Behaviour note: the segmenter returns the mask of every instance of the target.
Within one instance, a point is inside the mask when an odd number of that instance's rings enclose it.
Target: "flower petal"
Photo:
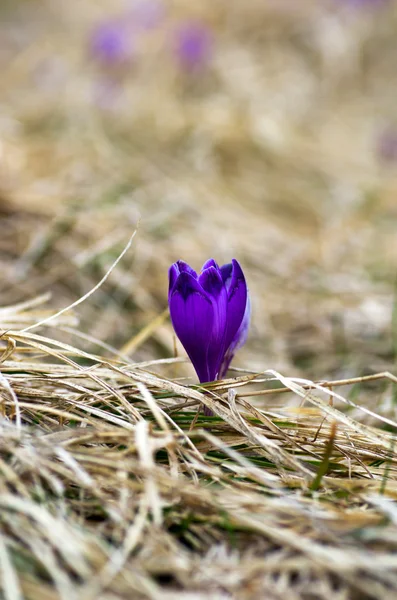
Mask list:
[[[201,270],[202,272],[210,267],[214,267],[217,271],[219,271],[219,267],[215,260],[213,259],[208,259],[203,265]]]
[[[242,322],[246,310],[248,293],[246,281],[242,270],[238,262],[234,258],[232,261],[232,269],[226,280],[227,291],[228,295],[227,324],[225,347],[227,349],[232,342]],[[226,271],[225,268],[222,274],[224,275]]]
[[[175,263],[173,263],[169,269],[169,295],[171,294],[177,279],[180,273],[185,272],[190,273],[197,280],[197,274],[188,264],[181,260],[180,260]]]
[[[201,382],[210,381],[211,377],[208,366],[208,353],[214,322],[214,309],[211,300],[193,275],[187,271],[182,271],[175,282],[169,298],[169,304],[172,323],[175,331],[191,360]]]
[[[227,290],[228,290],[230,286],[232,273],[233,269],[233,265],[231,262],[220,267],[220,269],[223,281],[225,284]]]
[[[177,279],[180,273],[179,267],[178,267],[177,263],[175,263],[170,266],[168,273],[169,279],[169,298],[173,290]]]
[[[219,269],[214,266],[210,266],[204,270],[197,280],[206,292],[212,303],[214,316],[211,334],[211,338],[208,350],[208,369],[211,380],[215,380],[218,375],[220,367],[226,347],[226,336],[227,326],[228,306],[227,293]]]
[[[216,266],[211,265],[211,266],[205,268],[199,276],[198,281],[199,283],[209,296],[218,297],[222,290],[225,289],[220,273]]]
[[[249,293],[247,299],[245,312],[240,326],[232,340],[229,346],[226,350],[222,363],[219,374],[220,379],[224,378],[237,350],[245,344],[247,340],[251,316],[251,303]]]
[[[189,273],[195,277],[197,280],[197,275],[196,271],[192,268],[185,262],[181,260],[179,260],[174,264],[178,265],[180,272],[185,272]]]

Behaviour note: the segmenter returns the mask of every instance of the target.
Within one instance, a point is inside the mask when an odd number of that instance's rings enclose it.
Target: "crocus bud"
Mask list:
[[[224,377],[236,350],[246,342],[250,318],[250,305],[246,281],[241,267],[234,258],[230,264],[220,267],[211,259],[204,264],[199,276],[186,262],[178,261],[169,268],[169,305],[172,323],[175,331],[191,360],[200,381],[204,383]]]

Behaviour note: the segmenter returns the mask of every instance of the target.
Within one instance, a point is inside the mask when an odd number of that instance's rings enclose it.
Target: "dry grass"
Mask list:
[[[373,413],[371,426],[361,420],[350,417],[343,403],[360,410],[354,402],[334,391],[335,386],[366,385],[366,380],[312,383],[268,372],[243,375],[204,387],[188,386],[166,372],[178,366],[180,358],[137,363],[114,356],[103,358],[26,329],[34,325],[35,308],[11,307],[1,314],[4,325],[1,388],[1,523],[0,558],[4,598],[93,598],[257,598],[393,598],[397,591],[397,574],[394,554],[397,549],[397,516],[394,502],[397,497],[395,434],[397,423]],[[271,407],[272,395],[293,392],[295,402]],[[246,397],[263,395],[269,394],[266,408],[256,408]],[[369,381],[383,380],[395,389],[397,379],[388,373],[370,376]],[[209,418],[197,412],[203,403],[216,413]],[[32,322],[23,330],[16,329],[16,324]],[[65,327],[60,316],[56,327]]]
[[[345,9],[342,0],[167,2],[164,22],[140,38],[133,65],[112,71],[95,62],[86,50],[93,26],[126,10],[125,2],[84,0],[78,3],[27,0],[1,3],[0,230],[0,597],[6,600],[257,599],[282,600],[394,600],[397,594],[396,379],[397,333],[396,287],[397,157],[381,157],[380,145],[384,128],[397,132],[395,67],[397,6],[392,0],[381,8]],[[253,300],[253,322],[249,341],[226,381],[199,386],[173,337],[166,310],[167,267],[180,257],[197,266],[211,255],[224,263],[235,255],[244,266]],[[169,43],[176,25],[186,18],[201,18],[214,33],[212,62],[201,73],[182,73],[177,67]],[[215,412],[214,418],[199,413],[203,403]],[[131,246],[124,246],[137,227]]]

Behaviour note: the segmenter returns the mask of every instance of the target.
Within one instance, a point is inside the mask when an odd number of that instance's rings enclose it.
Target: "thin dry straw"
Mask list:
[[[77,300],[71,304],[52,315],[43,320],[33,324],[21,330],[22,334],[33,329],[41,326],[47,324],[60,316],[66,312],[74,308],[82,303],[100,288],[103,284],[108,278],[112,272],[130,248],[133,240],[136,234],[138,227],[133,233],[130,238],[127,244],[123,250],[108,270],[100,281],[88,292]]]
[[[15,409],[16,425],[18,430],[22,429],[21,428],[21,415],[19,403],[17,396],[13,390],[6,376],[0,373],[0,384],[8,393],[12,400]]]

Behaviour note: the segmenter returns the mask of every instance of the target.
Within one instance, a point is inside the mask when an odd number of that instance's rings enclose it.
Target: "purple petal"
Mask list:
[[[182,271],[175,282],[169,298],[169,304],[172,323],[175,331],[191,360],[201,382],[210,381],[211,377],[208,367],[208,353],[214,321],[214,312],[213,305],[207,294],[192,274],[186,271]]]
[[[180,273],[185,272],[190,273],[197,280],[197,274],[188,264],[181,260],[180,260],[170,266],[169,273],[169,295],[172,293],[175,283]]]
[[[195,270],[190,267],[187,263],[181,260],[178,260],[176,264],[181,272],[185,272],[189,273],[195,277],[197,280],[197,274]]]
[[[214,267],[217,270],[219,270],[219,266],[218,265],[214,259],[210,259],[206,261],[202,267],[202,272],[210,267]]]
[[[227,288],[228,299],[227,320],[227,325],[225,346],[226,350],[231,344],[243,320],[247,304],[247,287],[244,275],[239,263],[234,258],[232,261],[232,270],[229,283],[227,280],[225,284]]]
[[[168,273],[169,277],[169,298],[172,293],[175,284],[177,279],[180,274],[180,271],[177,265],[178,264],[172,264],[170,268]]]
[[[220,273],[216,266],[209,266],[202,271],[198,278],[198,282],[202,287],[208,294],[210,296],[218,297],[222,290],[226,290]]]
[[[230,286],[232,273],[233,269],[233,265],[232,263],[228,263],[228,264],[222,266],[220,269],[223,281],[225,284],[227,290],[228,290]]]
[[[226,347],[226,338],[228,311],[228,304],[227,293],[219,269],[214,266],[210,266],[201,272],[203,273],[199,276],[198,281],[206,292],[213,306],[213,322],[210,343],[208,350],[208,369],[211,382],[217,378]]]
[[[224,378],[232,360],[237,350],[243,346],[247,340],[250,322],[251,314],[251,304],[249,295],[248,293],[245,312],[240,326],[225,353],[223,361],[220,369],[219,376],[220,379]]]

